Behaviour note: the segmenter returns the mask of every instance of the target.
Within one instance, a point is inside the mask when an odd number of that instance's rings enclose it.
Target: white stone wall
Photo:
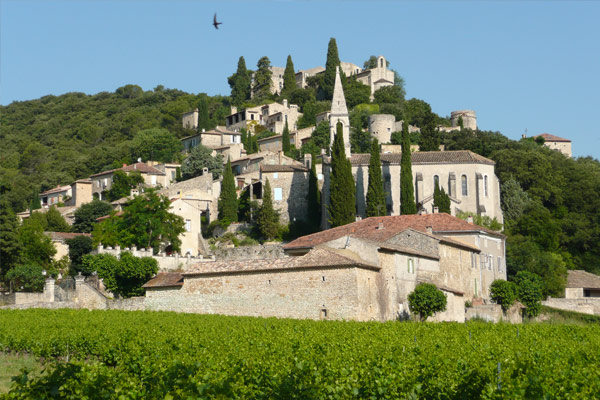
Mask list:
[[[572,153],[571,142],[559,142],[547,141],[543,144],[547,147],[551,149],[559,151],[565,155],[569,157],[572,157]]]
[[[198,128],[198,120],[199,114],[197,109],[191,112],[185,113],[182,116],[182,124],[183,128],[194,130]]]
[[[542,301],[542,305],[563,310],[570,311],[578,312],[587,314],[591,314],[600,315],[600,298],[593,297],[591,298],[579,298],[575,299],[567,298],[549,298],[545,301]]]

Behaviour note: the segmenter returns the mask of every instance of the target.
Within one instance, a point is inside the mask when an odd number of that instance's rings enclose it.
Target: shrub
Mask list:
[[[541,301],[543,297],[543,284],[541,278],[536,274],[526,271],[519,271],[513,280],[517,286],[517,293],[519,301],[526,307],[525,312],[526,316],[533,317],[539,315],[541,308]]]
[[[501,306],[504,312],[508,309],[513,305],[517,298],[517,289],[516,285],[512,282],[500,279],[498,279],[493,281],[491,285],[490,284],[491,299]]]
[[[45,281],[45,277],[43,274],[43,267],[37,264],[31,263],[18,265],[7,272],[6,276],[7,280],[11,282],[12,286],[16,291],[37,292],[41,292],[43,289]]]
[[[409,307],[412,312],[419,315],[420,319],[423,321],[437,312],[446,311],[447,299],[444,293],[435,286],[435,285],[427,283],[419,283],[413,292],[409,294],[408,298],[409,302]]]
[[[87,236],[77,236],[73,238],[65,241],[69,247],[69,257],[71,261],[71,268],[70,275],[76,275],[79,271],[84,275],[90,275],[93,271],[83,270],[82,260],[83,256],[89,253],[93,250],[93,242],[91,237]]]

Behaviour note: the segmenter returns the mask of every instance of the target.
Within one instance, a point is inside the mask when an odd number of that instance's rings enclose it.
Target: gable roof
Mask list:
[[[468,150],[460,150],[456,151],[447,151],[415,152],[411,153],[411,161],[412,165],[429,164],[481,164],[496,165],[493,160],[486,158]],[[401,164],[401,153],[383,153],[380,160],[385,163],[396,164]],[[353,165],[369,165],[370,154],[366,154],[352,154],[350,160]]]
[[[54,188],[50,189],[39,194],[41,196],[57,193],[59,193],[67,191],[71,189],[71,188],[70,184],[69,186],[58,186]]]
[[[72,239],[78,236],[84,236],[91,237],[91,234],[87,233],[83,233],[63,232],[44,232],[44,234],[48,236],[54,241],[63,241],[67,240]]]
[[[363,260],[355,253],[349,250],[344,250],[334,249],[324,246],[320,246],[313,249],[303,256],[293,257],[284,257],[271,259],[238,260],[205,262],[197,263],[184,273],[183,271],[183,276],[192,276],[222,274],[232,274],[286,270],[343,267],[356,267],[378,271],[381,267],[368,263]]]
[[[149,288],[172,287],[179,287],[183,286],[183,277],[181,273],[173,272],[166,273],[160,273],[141,287],[145,288]]]
[[[142,162],[137,163],[123,166],[123,167],[106,171],[101,172],[96,174],[90,175],[90,178],[104,175],[113,173],[119,170],[121,170],[125,172],[138,171],[141,173],[145,173],[155,175],[165,175],[165,173],[161,171],[154,167],[148,165]]]
[[[308,172],[309,169],[302,165],[273,165],[263,164],[260,168],[261,172],[269,173],[270,172]]]
[[[544,141],[555,142],[571,142],[571,140],[563,138],[547,133],[544,133],[534,136],[534,138],[541,137],[542,137],[546,140]]]
[[[568,272],[567,283],[566,287],[570,288],[600,289],[600,276],[583,270],[570,270]]]
[[[502,234],[473,224],[445,213],[436,213],[438,214],[409,215],[374,217],[368,218],[352,223],[301,237],[283,246],[284,249],[309,248],[346,236],[350,236],[369,240],[379,243],[383,243],[399,233],[410,228],[422,232],[427,232],[427,227],[431,226],[434,234],[478,232],[484,232],[491,235],[504,238]],[[473,247],[464,243],[448,238],[436,237],[441,240],[455,242],[465,247]]]

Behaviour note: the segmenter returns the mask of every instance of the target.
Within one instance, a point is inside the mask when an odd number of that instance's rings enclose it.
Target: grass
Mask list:
[[[549,318],[545,322],[557,323],[564,324],[600,324],[600,316],[581,313],[570,311],[562,310],[545,306],[542,306],[541,313]]]
[[[24,367],[34,375],[41,371],[41,364],[37,361],[35,357],[28,355],[20,355],[8,354],[0,352],[0,393],[7,393],[10,388],[12,383],[11,378],[19,374]]]

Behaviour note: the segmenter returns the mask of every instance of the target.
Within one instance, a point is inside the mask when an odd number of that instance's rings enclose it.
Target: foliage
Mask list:
[[[93,231],[97,218],[110,214],[112,210],[110,203],[94,199],[92,202],[84,204],[77,209],[74,213],[74,222],[72,228],[74,232],[86,233],[90,233]]]
[[[332,148],[331,165],[331,177],[329,191],[329,202],[328,206],[329,218],[329,222],[332,228],[354,222],[356,211],[356,202],[355,198],[356,190],[351,168],[351,163],[346,157],[343,137],[342,124],[338,122],[337,126],[337,130]]]
[[[378,104],[385,104],[387,103],[392,104],[396,104],[403,105],[405,93],[400,86],[393,85],[391,86],[386,86],[379,89],[374,92],[374,102]]]
[[[253,93],[253,99],[259,102],[268,98],[271,96],[272,76],[272,72],[270,69],[271,64],[268,57],[264,56],[259,59],[257,63],[257,70],[254,75],[254,85],[252,89]]]
[[[318,183],[318,178],[316,170],[316,153],[312,153],[311,162],[311,169],[309,175],[307,198],[308,208],[307,212],[308,222],[312,228],[312,232],[318,231],[321,224],[322,211],[321,210],[321,192]]]
[[[212,174],[214,179],[218,179],[223,170],[223,161],[221,153],[214,156],[212,156],[212,150],[200,144],[191,150],[187,158],[183,162],[181,168],[181,173],[184,180],[190,179],[202,175],[203,168],[207,168]]]
[[[366,197],[366,216],[369,217],[387,215],[386,195],[384,190],[381,166],[379,141],[375,138],[372,143],[371,154],[368,173],[368,187]]]
[[[283,89],[281,93],[283,97],[289,98],[290,94],[296,89],[296,82],[295,71],[291,55],[288,55],[285,69],[283,79]]]
[[[328,45],[326,64],[322,83],[319,88],[319,99],[326,100],[331,100],[333,96],[334,87],[336,75],[336,67],[340,66],[340,61],[338,53],[337,44],[335,38],[330,38]],[[340,76],[342,83],[346,83],[346,80],[343,72],[340,67]]]
[[[344,93],[348,109],[351,109],[360,104],[369,103],[371,94],[370,87],[357,80],[356,76],[351,76],[347,81],[344,87]]]
[[[514,303],[517,298],[517,286],[512,282],[501,279],[495,279],[490,286],[491,299],[495,302],[501,306],[504,311],[508,310]]]
[[[252,222],[255,218],[257,214],[258,210],[258,202],[250,199],[250,194],[251,186],[249,186],[243,190],[239,197],[238,204],[238,221]]]
[[[323,121],[318,124],[316,128],[311,135],[311,141],[320,149],[329,150],[330,144],[330,129],[328,121]]]
[[[122,252],[119,259],[112,255],[107,254],[87,255],[83,257],[83,268],[87,271],[97,271],[99,277],[103,279],[103,283],[109,291],[124,298],[144,295],[145,291],[142,286],[154,276],[158,271],[158,263],[153,257],[135,257],[129,252]]]
[[[529,205],[530,201],[529,195],[521,187],[518,181],[512,177],[511,177],[501,185],[501,206],[505,224],[510,227],[522,217],[526,207]]]
[[[401,215],[413,214],[417,214],[416,199],[415,201],[412,167],[410,145],[408,130],[408,124],[405,120],[402,127],[402,143],[401,166],[400,189],[401,187],[400,200],[400,211]]]
[[[368,126],[369,116],[374,113],[376,113],[376,108],[370,107],[362,107],[365,106],[371,106],[366,104],[361,104],[349,113],[350,128],[350,135],[351,149],[352,153],[367,153],[371,151],[372,136],[368,131]]]
[[[290,150],[291,146],[290,141],[290,134],[287,121],[286,120],[284,127],[282,135],[282,149],[285,155],[289,156],[290,154]]]
[[[38,264],[34,263],[24,263],[16,266],[8,271],[5,278],[10,282],[13,289],[18,291],[33,292],[41,292],[43,289],[45,281],[45,277],[42,272],[44,268]]]
[[[210,119],[208,107],[208,102],[206,96],[202,96],[198,101],[198,124],[197,129],[198,133],[204,132],[202,131],[211,129],[215,127],[215,125]]]
[[[241,56],[238,61],[237,72],[228,78],[228,83],[231,88],[231,96],[232,104],[239,106],[243,104],[246,100],[250,100],[251,96],[251,75],[252,71],[247,70],[245,60],[243,56]]]
[[[472,216],[474,224],[495,231],[502,231],[503,225],[499,223],[495,217],[493,219],[488,216],[478,215],[472,212],[465,212],[461,211],[456,214],[456,217],[465,220]]]
[[[52,232],[71,232],[71,226],[67,223],[65,219],[55,206],[51,206],[45,214],[47,225],[46,230]]]
[[[434,187],[433,202],[433,207],[437,207],[440,213],[444,213],[451,214],[450,206],[451,208],[451,202],[449,197],[446,193],[443,187],[441,189],[437,180]]]
[[[29,207],[30,211],[36,210],[41,208],[41,200],[40,200],[37,188],[34,188],[33,191],[32,196]]]
[[[316,125],[316,115],[326,111],[330,110],[331,106],[331,101],[316,101],[311,98],[310,100],[306,101],[302,109],[303,114],[298,121],[298,129],[302,129],[307,127]]]
[[[409,307],[412,313],[419,315],[421,321],[425,321],[429,317],[438,312],[446,311],[447,301],[445,294],[434,285],[429,283],[419,283],[412,292],[408,295]]]
[[[256,220],[257,225],[263,237],[268,240],[276,237],[279,230],[279,212],[274,209],[270,184],[267,178],[263,192],[263,201],[259,208]]]
[[[152,128],[138,131],[135,135],[132,141],[131,148],[132,154],[131,161],[134,162],[140,158],[145,162],[150,160],[165,163],[173,162],[182,149],[182,143],[176,138],[174,134],[163,128]]]
[[[19,240],[22,251],[23,259],[26,264],[34,264],[48,269],[51,264],[53,256],[56,254],[56,250],[49,236],[43,234],[47,227],[47,222],[44,214],[35,211],[30,217],[24,220],[19,229]]]
[[[228,159],[223,176],[221,191],[218,204],[219,214],[219,220],[229,223],[236,222],[238,221],[238,202],[235,182],[231,166],[230,160]]]
[[[109,201],[114,201],[131,195],[131,190],[139,187],[145,182],[139,171],[132,171],[128,174],[122,170],[117,170],[113,173],[112,180],[112,184],[107,194]]]
[[[78,235],[71,239],[65,240],[69,248],[69,257],[71,261],[71,275],[75,275],[79,272],[85,275],[90,275],[93,271],[84,270],[82,262],[83,257],[88,254],[93,250],[93,241],[91,237],[82,235]]]
[[[179,235],[185,231],[183,218],[169,212],[171,201],[166,196],[157,194],[154,190],[148,190],[142,195],[136,196],[124,207],[122,215],[113,215],[100,223],[93,232],[94,242],[112,246],[118,244],[124,247],[152,248],[155,254],[160,250],[168,246],[174,251],[179,251],[181,243]]]
[[[540,314],[541,307],[541,301],[543,298],[542,289],[543,291],[543,284],[539,276],[527,271],[521,271],[514,277],[514,281],[517,287],[518,300],[526,307],[525,314],[530,317],[534,317]]]
[[[6,199],[0,197],[0,282],[1,282],[7,271],[17,263],[18,263],[21,257],[21,249],[22,245],[19,239],[19,222]]]

